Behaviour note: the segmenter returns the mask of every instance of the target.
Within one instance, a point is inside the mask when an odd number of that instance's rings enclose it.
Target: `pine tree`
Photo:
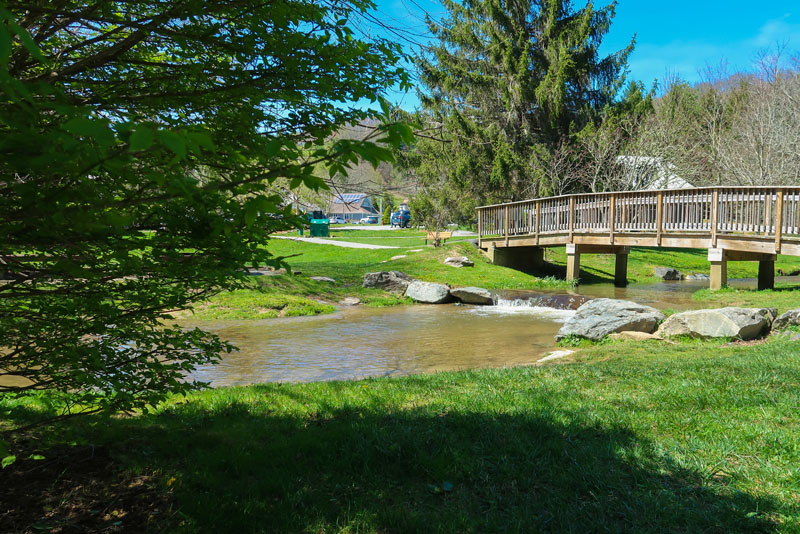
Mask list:
[[[624,83],[627,58],[633,48],[633,40],[625,49],[601,58],[598,49],[615,13],[616,2],[597,10],[591,3],[577,10],[566,0],[444,0],[448,15],[440,24],[429,20],[429,28],[439,40],[419,62],[421,80],[428,92],[422,98],[424,109],[421,121],[439,129],[441,140],[423,140],[417,146],[420,178],[438,191],[456,190],[470,194],[458,196],[484,202],[506,201],[550,194],[556,188],[541,170],[556,151],[588,125],[599,125],[604,109],[613,105]]]

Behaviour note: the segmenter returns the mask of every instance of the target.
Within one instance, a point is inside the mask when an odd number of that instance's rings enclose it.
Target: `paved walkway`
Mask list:
[[[312,237],[301,237],[272,235],[271,238],[286,239],[304,242],[333,245],[336,246],[348,248],[373,249],[393,249],[408,248],[406,247],[386,246],[351,242],[339,241],[328,239]]]

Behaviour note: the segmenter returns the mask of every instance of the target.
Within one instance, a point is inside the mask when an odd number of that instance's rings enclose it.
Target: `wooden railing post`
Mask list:
[[[569,198],[569,237],[570,243],[574,242],[574,235],[575,213],[575,196],[571,195]]]
[[[541,201],[537,200],[535,205],[536,213],[535,233],[536,237],[536,244],[539,245],[540,222],[541,220]]]
[[[609,222],[608,229],[609,227],[610,244],[612,245],[614,244],[615,222],[615,196],[613,193],[610,195],[609,214]]]
[[[783,225],[783,215],[784,191],[781,189],[777,191],[776,202],[776,215],[775,238],[775,248],[776,254],[780,254],[781,250],[781,245]]]
[[[507,248],[509,241],[509,216],[508,205],[506,205],[504,209],[504,225],[505,241],[505,245]]]
[[[658,246],[661,246],[662,233],[663,229],[663,192],[659,190],[657,194],[656,217],[656,233],[657,235],[656,242]]]
[[[483,210],[479,208],[478,209],[478,221],[477,225],[478,233],[478,248],[481,249],[482,247],[482,237],[483,233],[482,230],[482,226]]]
[[[711,238],[712,248],[717,248],[718,216],[719,218],[719,191],[716,187],[712,192],[711,219]]]

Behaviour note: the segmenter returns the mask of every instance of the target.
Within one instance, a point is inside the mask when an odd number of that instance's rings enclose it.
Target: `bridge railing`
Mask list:
[[[647,233],[659,235],[663,233],[732,234],[774,236],[778,242],[782,236],[800,236],[800,186],[776,187],[712,187],[672,190],[617,192],[567,195],[478,207],[478,230],[481,238],[583,233]]]

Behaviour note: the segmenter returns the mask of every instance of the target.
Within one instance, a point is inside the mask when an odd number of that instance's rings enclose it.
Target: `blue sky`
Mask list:
[[[786,45],[787,52],[800,51],[800,1],[768,0],[754,3],[741,1],[669,0],[656,1],[638,0],[620,0],[610,32],[605,38],[602,52],[607,53],[624,47],[636,34],[636,47],[629,61],[630,79],[642,80],[648,88],[655,79],[662,80],[671,75],[676,75],[689,82],[701,81],[701,71],[707,66],[718,66],[723,62],[727,63],[729,72],[749,69],[760,50],[780,44]],[[410,32],[425,33],[425,27],[421,20],[424,11],[429,11],[434,17],[441,16],[443,9],[435,0],[376,0],[379,17],[388,24],[404,28]],[[394,99],[403,107],[410,109],[419,103],[414,96],[401,97]],[[575,6],[585,5],[580,1],[574,1]],[[423,42],[423,37],[413,37]]]

